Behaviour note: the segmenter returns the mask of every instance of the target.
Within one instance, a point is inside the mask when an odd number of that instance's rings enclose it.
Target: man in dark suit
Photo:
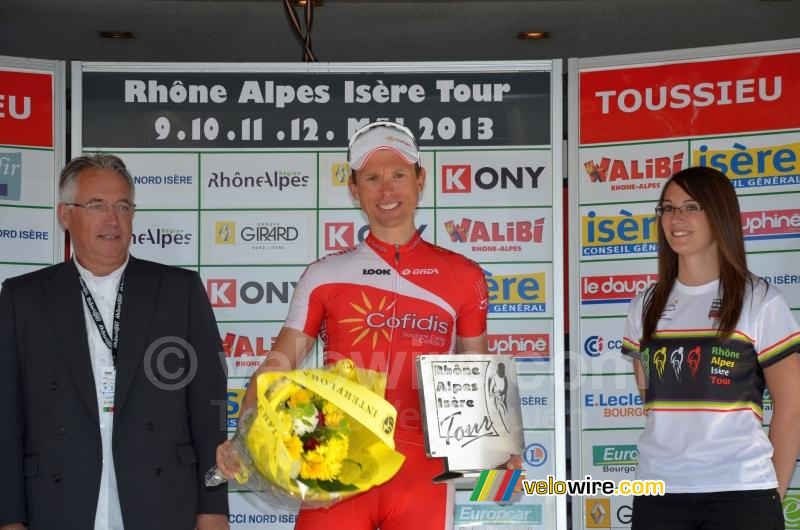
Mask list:
[[[74,158],[61,172],[58,213],[63,229],[69,230],[75,257],[70,261],[5,281],[0,292],[0,425],[4,431],[0,438],[0,528],[137,530],[228,529],[226,488],[206,489],[203,475],[214,463],[216,446],[225,439],[226,380],[218,328],[198,274],[128,256],[134,207],[134,183],[121,160],[108,154]]]

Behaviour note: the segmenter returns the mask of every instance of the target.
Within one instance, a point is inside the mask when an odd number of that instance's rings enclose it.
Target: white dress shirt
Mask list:
[[[90,355],[97,398],[102,448],[102,472],[94,526],[94,530],[123,530],[123,524],[116,479],[112,449],[113,411],[104,412],[101,402],[102,376],[103,370],[114,367],[111,351],[106,345],[88,308],[82,294],[80,294],[83,307]],[[119,282],[128,260],[119,268],[105,276],[96,276],[84,268],[75,260],[75,264],[89,291],[94,300],[111,339],[114,308]]]

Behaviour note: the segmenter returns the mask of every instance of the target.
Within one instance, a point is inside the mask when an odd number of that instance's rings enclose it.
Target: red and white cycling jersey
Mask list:
[[[370,234],[364,242],[351,249],[329,255],[309,265],[296,286],[285,325],[313,337],[319,336],[323,340],[326,365],[342,358],[350,358],[359,366],[388,372],[387,398],[397,409],[397,432],[422,431],[414,357],[422,355],[453,353],[456,336],[475,337],[486,331],[487,292],[483,271],[478,265],[461,255],[426,242],[417,234],[407,245],[394,245],[383,243]]]

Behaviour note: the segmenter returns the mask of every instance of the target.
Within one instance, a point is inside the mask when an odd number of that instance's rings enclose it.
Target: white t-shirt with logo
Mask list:
[[[763,369],[800,350],[800,328],[779,290],[754,277],[753,286],[747,285],[741,314],[734,333],[726,342],[718,339],[714,321],[721,304],[717,280],[701,286],[686,286],[676,280],[652,340],[641,344],[644,299],[650,289],[640,293],[629,305],[622,352],[640,360],[648,383],[645,404],[648,415],[645,429],[638,443],[639,459],[636,479],[664,480],[667,493],[681,493],[766,489],[778,487],[771,459],[773,448],[762,427],[763,415],[762,401],[765,384]]]

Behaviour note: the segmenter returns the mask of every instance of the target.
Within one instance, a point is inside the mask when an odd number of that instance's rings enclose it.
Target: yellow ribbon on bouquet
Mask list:
[[[257,469],[264,477],[293,495],[320,500],[341,498],[365,491],[390,479],[398,472],[404,460],[404,456],[396,451],[393,437],[396,420],[396,409],[384,399],[386,375],[376,371],[356,368],[348,358],[326,368],[264,373],[257,377],[258,401],[258,412],[244,440]],[[292,457],[283,441],[292,431],[291,421],[278,414],[278,410],[298,387],[303,387],[339,408],[350,418],[349,449],[338,478],[341,483],[353,485],[356,491],[339,492],[313,491],[297,479],[298,460]],[[247,480],[245,476],[236,478],[243,482]]]

